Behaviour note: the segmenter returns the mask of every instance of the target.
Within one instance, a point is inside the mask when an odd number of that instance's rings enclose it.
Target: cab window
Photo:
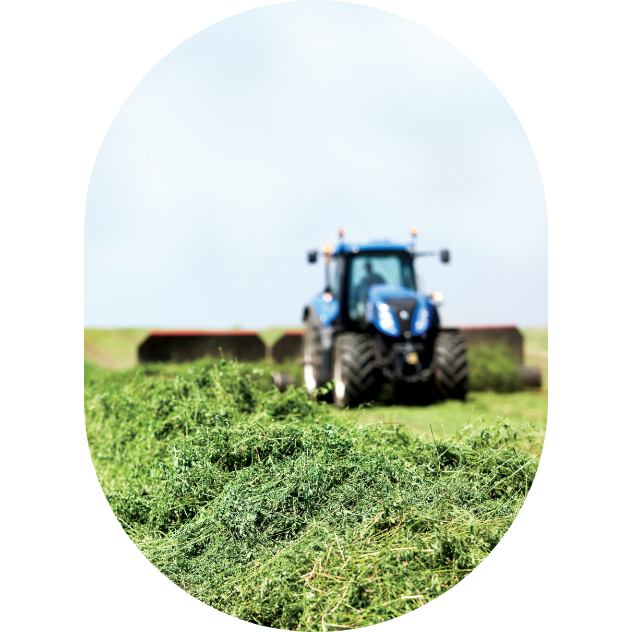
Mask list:
[[[386,284],[409,288],[416,290],[412,263],[409,257],[392,254],[370,254],[365,255],[356,255],[350,259],[350,270],[348,279],[349,287],[349,315],[352,321],[364,316],[368,292],[371,286],[377,284]]]

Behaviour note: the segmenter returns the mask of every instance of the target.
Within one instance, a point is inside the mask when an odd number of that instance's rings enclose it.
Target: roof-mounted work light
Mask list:
[[[415,250],[415,246],[416,238],[418,233],[418,229],[416,226],[412,226],[410,230],[412,239],[408,250],[414,257]]]

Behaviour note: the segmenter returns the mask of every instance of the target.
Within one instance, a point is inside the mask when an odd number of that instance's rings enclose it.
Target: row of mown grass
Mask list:
[[[270,369],[222,362],[213,364],[200,362],[190,366],[147,366],[125,371],[87,370],[85,396],[87,433],[94,464],[107,498],[123,527],[146,556],[180,587],[209,605],[242,619],[282,629],[329,630],[365,626],[398,616],[435,598],[463,579],[493,549],[514,519],[533,481],[538,457],[520,447],[535,432],[531,424],[515,430],[505,420],[474,432],[468,426],[452,437],[420,438],[402,426],[364,422],[363,411],[336,413],[330,406],[312,401],[303,388],[290,387],[284,394],[273,387]]]

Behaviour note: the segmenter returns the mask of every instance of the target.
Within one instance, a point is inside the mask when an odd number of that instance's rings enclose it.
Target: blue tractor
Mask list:
[[[393,383],[395,399],[403,403],[419,404],[428,403],[438,398],[464,399],[467,392],[467,361],[465,340],[457,330],[441,329],[436,299],[422,294],[418,291],[413,262],[416,257],[438,254],[443,263],[449,263],[449,251],[429,252],[415,252],[414,241],[417,229],[412,227],[413,239],[411,245],[399,245],[384,240],[358,245],[346,243],[340,230],[340,243],[335,249],[328,245],[323,248],[325,263],[325,288],[304,309],[303,363],[305,384],[311,394],[323,393],[325,384],[333,380],[333,388],[328,395],[336,404],[353,406],[376,399],[385,382]],[[317,262],[317,250],[308,252],[308,262]]]

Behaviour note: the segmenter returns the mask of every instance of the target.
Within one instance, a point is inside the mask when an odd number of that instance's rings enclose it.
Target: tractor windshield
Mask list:
[[[350,259],[350,270],[348,278],[349,288],[349,300],[348,309],[350,319],[355,320],[364,316],[368,291],[373,284],[386,284],[400,286],[416,290],[415,278],[411,258],[404,254],[396,254],[390,253],[374,253],[363,255],[356,255]]]

